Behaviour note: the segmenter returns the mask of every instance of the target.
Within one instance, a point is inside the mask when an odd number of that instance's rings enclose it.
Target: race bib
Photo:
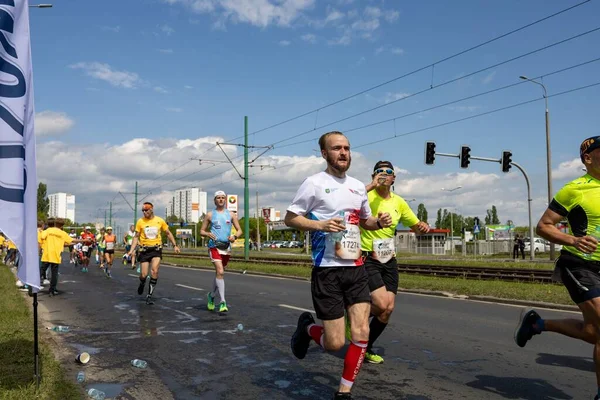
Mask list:
[[[144,230],[145,235],[147,239],[155,239],[158,237],[158,233],[159,231],[158,227],[145,227]]]
[[[346,226],[346,231],[342,233],[342,238],[334,243],[335,247],[335,256],[341,259],[348,260],[356,260],[361,257],[360,238],[360,230],[358,225],[348,224]]]
[[[89,249],[89,247],[87,246],[83,246],[82,249],[83,252],[87,252]]]
[[[113,242],[106,242],[106,249],[109,250],[114,250],[114,247],[115,243]]]
[[[394,238],[388,238],[384,239],[373,239],[373,257],[382,263],[386,263],[395,255],[395,251]]]

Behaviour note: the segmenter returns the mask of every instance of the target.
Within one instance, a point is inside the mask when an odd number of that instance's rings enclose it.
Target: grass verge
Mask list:
[[[562,285],[550,284],[492,281],[457,278],[444,278],[414,275],[410,274],[400,274],[400,287],[406,289],[415,289],[450,292],[455,294],[472,296],[477,295],[498,297],[499,298],[546,302],[550,303],[571,305],[573,304],[566,290]],[[310,278],[311,268],[305,267],[269,264],[267,265],[233,262],[228,269],[274,274],[305,278]],[[182,265],[211,267],[209,260],[198,260],[183,258],[165,257],[164,261]]]
[[[14,276],[7,266],[0,264],[0,360],[0,399],[4,400],[55,399],[80,399],[81,395],[76,385],[65,379],[64,372],[45,341],[42,334],[39,335],[39,348],[42,379],[39,390],[36,389],[33,377],[34,373],[33,344],[33,318],[26,301],[16,287]]]

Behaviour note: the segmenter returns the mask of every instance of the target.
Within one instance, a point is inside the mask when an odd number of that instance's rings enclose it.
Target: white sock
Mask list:
[[[225,286],[224,279],[219,279],[215,278],[215,285],[217,286],[220,296],[220,302],[225,302]]]

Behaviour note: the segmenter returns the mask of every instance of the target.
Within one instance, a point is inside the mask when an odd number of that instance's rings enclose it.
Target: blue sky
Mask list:
[[[574,1],[482,2],[342,0],[323,2],[310,0],[179,0],[78,2],[55,0],[53,9],[30,9],[37,120],[39,176],[51,192],[66,191],[77,195],[77,219],[86,221],[102,214],[108,202],[114,199],[117,221],[130,221],[131,212],[117,191],[131,192],[136,179],[158,207],[165,207],[170,191],[183,186],[198,185],[210,193],[220,189],[243,195],[243,183],[228,164],[200,164],[190,158],[225,160],[220,150],[212,147],[216,141],[241,141],[244,115],[249,117],[250,133],[301,114],[438,61],[443,58],[578,3]],[[473,155],[499,158],[502,150],[513,150],[513,160],[523,165],[532,179],[535,221],[546,206],[544,101],[379,143],[372,142],[541,97],[541,88],[527,81],[515,87],[426,112],[347,134],[356,150],[350,174],[366,181],[375,161],[387,158],[398,167],[397,193],[424,203],[432,216],[439,207],[456,207],[460,213],[481,216],[495,203],[503,220],[512,219],[523,225],[527,222],[525,182],[518,172],[503,174],[497,164],[472,161],[469,170],[459,169],[458,160],[438,157],[434,167],[423,164],[424,142],[434,139],[440,152],[457,153],[461,144],[471,145]],[[599,31],[443,86],[438,85],[598,27],[599,3],[589,3],[461,56],[428,69],[284,125],[249,136],[251,145],[264,146],[289,138],[255,162],[275,169],[251,168],[251,193],[260,192],[262,204],[285,209],[303,178],[324,168],[315,150],[317,136],[331,129],[347,131],[360,126],[389,119],[518,82],[518,75],[536,77],[600,57],[597,47]],[[581,139],[598,134],[600,85],[584,90],[549,99],[555,190],[581,172],[577,151]],[[550,95],[599,81],[600,61],[543,79]],[[343,122],[320,128],[329,123],[429,88],[433,89]],[[446,199],[440,189],[459,185],[464,187]],[[240,155],[241,147],[226,147],[231,156]],[[315,132],[297,136],[316,127]]]

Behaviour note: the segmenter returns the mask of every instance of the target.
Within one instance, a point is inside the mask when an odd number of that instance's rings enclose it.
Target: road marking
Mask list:
[[[139,277],[139,275],[129,274],[128,275],[128,276],[135,277]]]
[[[205,290],[201,288],[198,288],[194,287],[181,284],[175,284],[175,286],[177,286],[190,289],[192,290],[203,291]]]
[[[299,311],[304,311],[313,313],[315,312],[314,310],[297,307],[289,305],[283,304],[279,304],[278,306],[285,308],[291,309]]]

